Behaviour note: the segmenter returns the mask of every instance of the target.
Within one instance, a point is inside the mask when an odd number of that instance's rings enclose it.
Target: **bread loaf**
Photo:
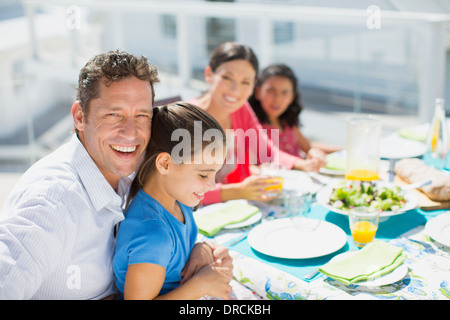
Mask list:
[[[413,183],[426,180],[431,179],[432,183],[421,188],[421,191],[426,194],[428,198],[434,201],[450,201],[450,177],[444,173],[432,167],[426,165],[422,160],[415,158],[403,159],[397,162],[395,168],[395,173],[403,180],[409,183]]]

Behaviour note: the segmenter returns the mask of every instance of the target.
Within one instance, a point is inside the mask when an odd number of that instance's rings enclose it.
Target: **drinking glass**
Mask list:
[[[349,211],[349,224],[353,240],[358,247],[362,247],[374,239],[378,228],[379,222],[379,211],[369,211],[369,208],[365,207],[355,207]]]
[[[281,193],[284,179],[279,174],[281,171],[281,169],[273,165],[271,165],[265,164],[261,166],[261,175],[266,176],[268,176],[268,178],[262,182],[267,183],[278,183],[264,188],[264,190],[268,191],[273,190],[273,193],[269,193],[268,195],[278,195]]]
[[[381,133],[381,124],[378,118],[370,115],[366,116],[360,115],[362,116],[352,117],[347,121],[346,142],[346,155],[347,159],[345,177],[348,180],[370,181],[379,179],[379,144]]]
[[[310,209],[312,198],[311,193],[307,192],[307,193],[295,190],[283,190],[283,201],[286,217],[302,217],[306,216]]]

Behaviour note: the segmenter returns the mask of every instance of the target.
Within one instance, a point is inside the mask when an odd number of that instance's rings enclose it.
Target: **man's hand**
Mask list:
[[[182,284],[192,277],[195,274],[206,265],[212,265],[214,262],[222,266],[222,267],[233,268],[231,255],[230,256],[227,248],[212,241],[206,240],[208,241],[196,243],[192,250],[188,261],[184,267],[181,273],[182,278],[181,283]],[[231,273],[230,280],[231,281],[232,274]]]

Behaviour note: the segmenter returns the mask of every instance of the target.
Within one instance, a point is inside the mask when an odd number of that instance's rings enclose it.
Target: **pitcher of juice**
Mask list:
[[[347,180],[373,181],[379,179],[379,144],[381,133],[381,122],[375,117],[370,115],[366,116],[362,115],[360,116],[352,117],[347,122],[346,149],[346,167],[345,176]]]

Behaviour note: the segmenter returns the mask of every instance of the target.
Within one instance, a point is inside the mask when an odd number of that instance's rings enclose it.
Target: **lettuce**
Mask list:
[[[376,182],[356,181],[343,181],[335,187],[334,187],[330,196],[329,204],[335,208],[347,211],[352,208],[364,206],[373,210],[390,211],[395,211],[404,207],[406,201],[400,187],[393,187],[379,186]]]

